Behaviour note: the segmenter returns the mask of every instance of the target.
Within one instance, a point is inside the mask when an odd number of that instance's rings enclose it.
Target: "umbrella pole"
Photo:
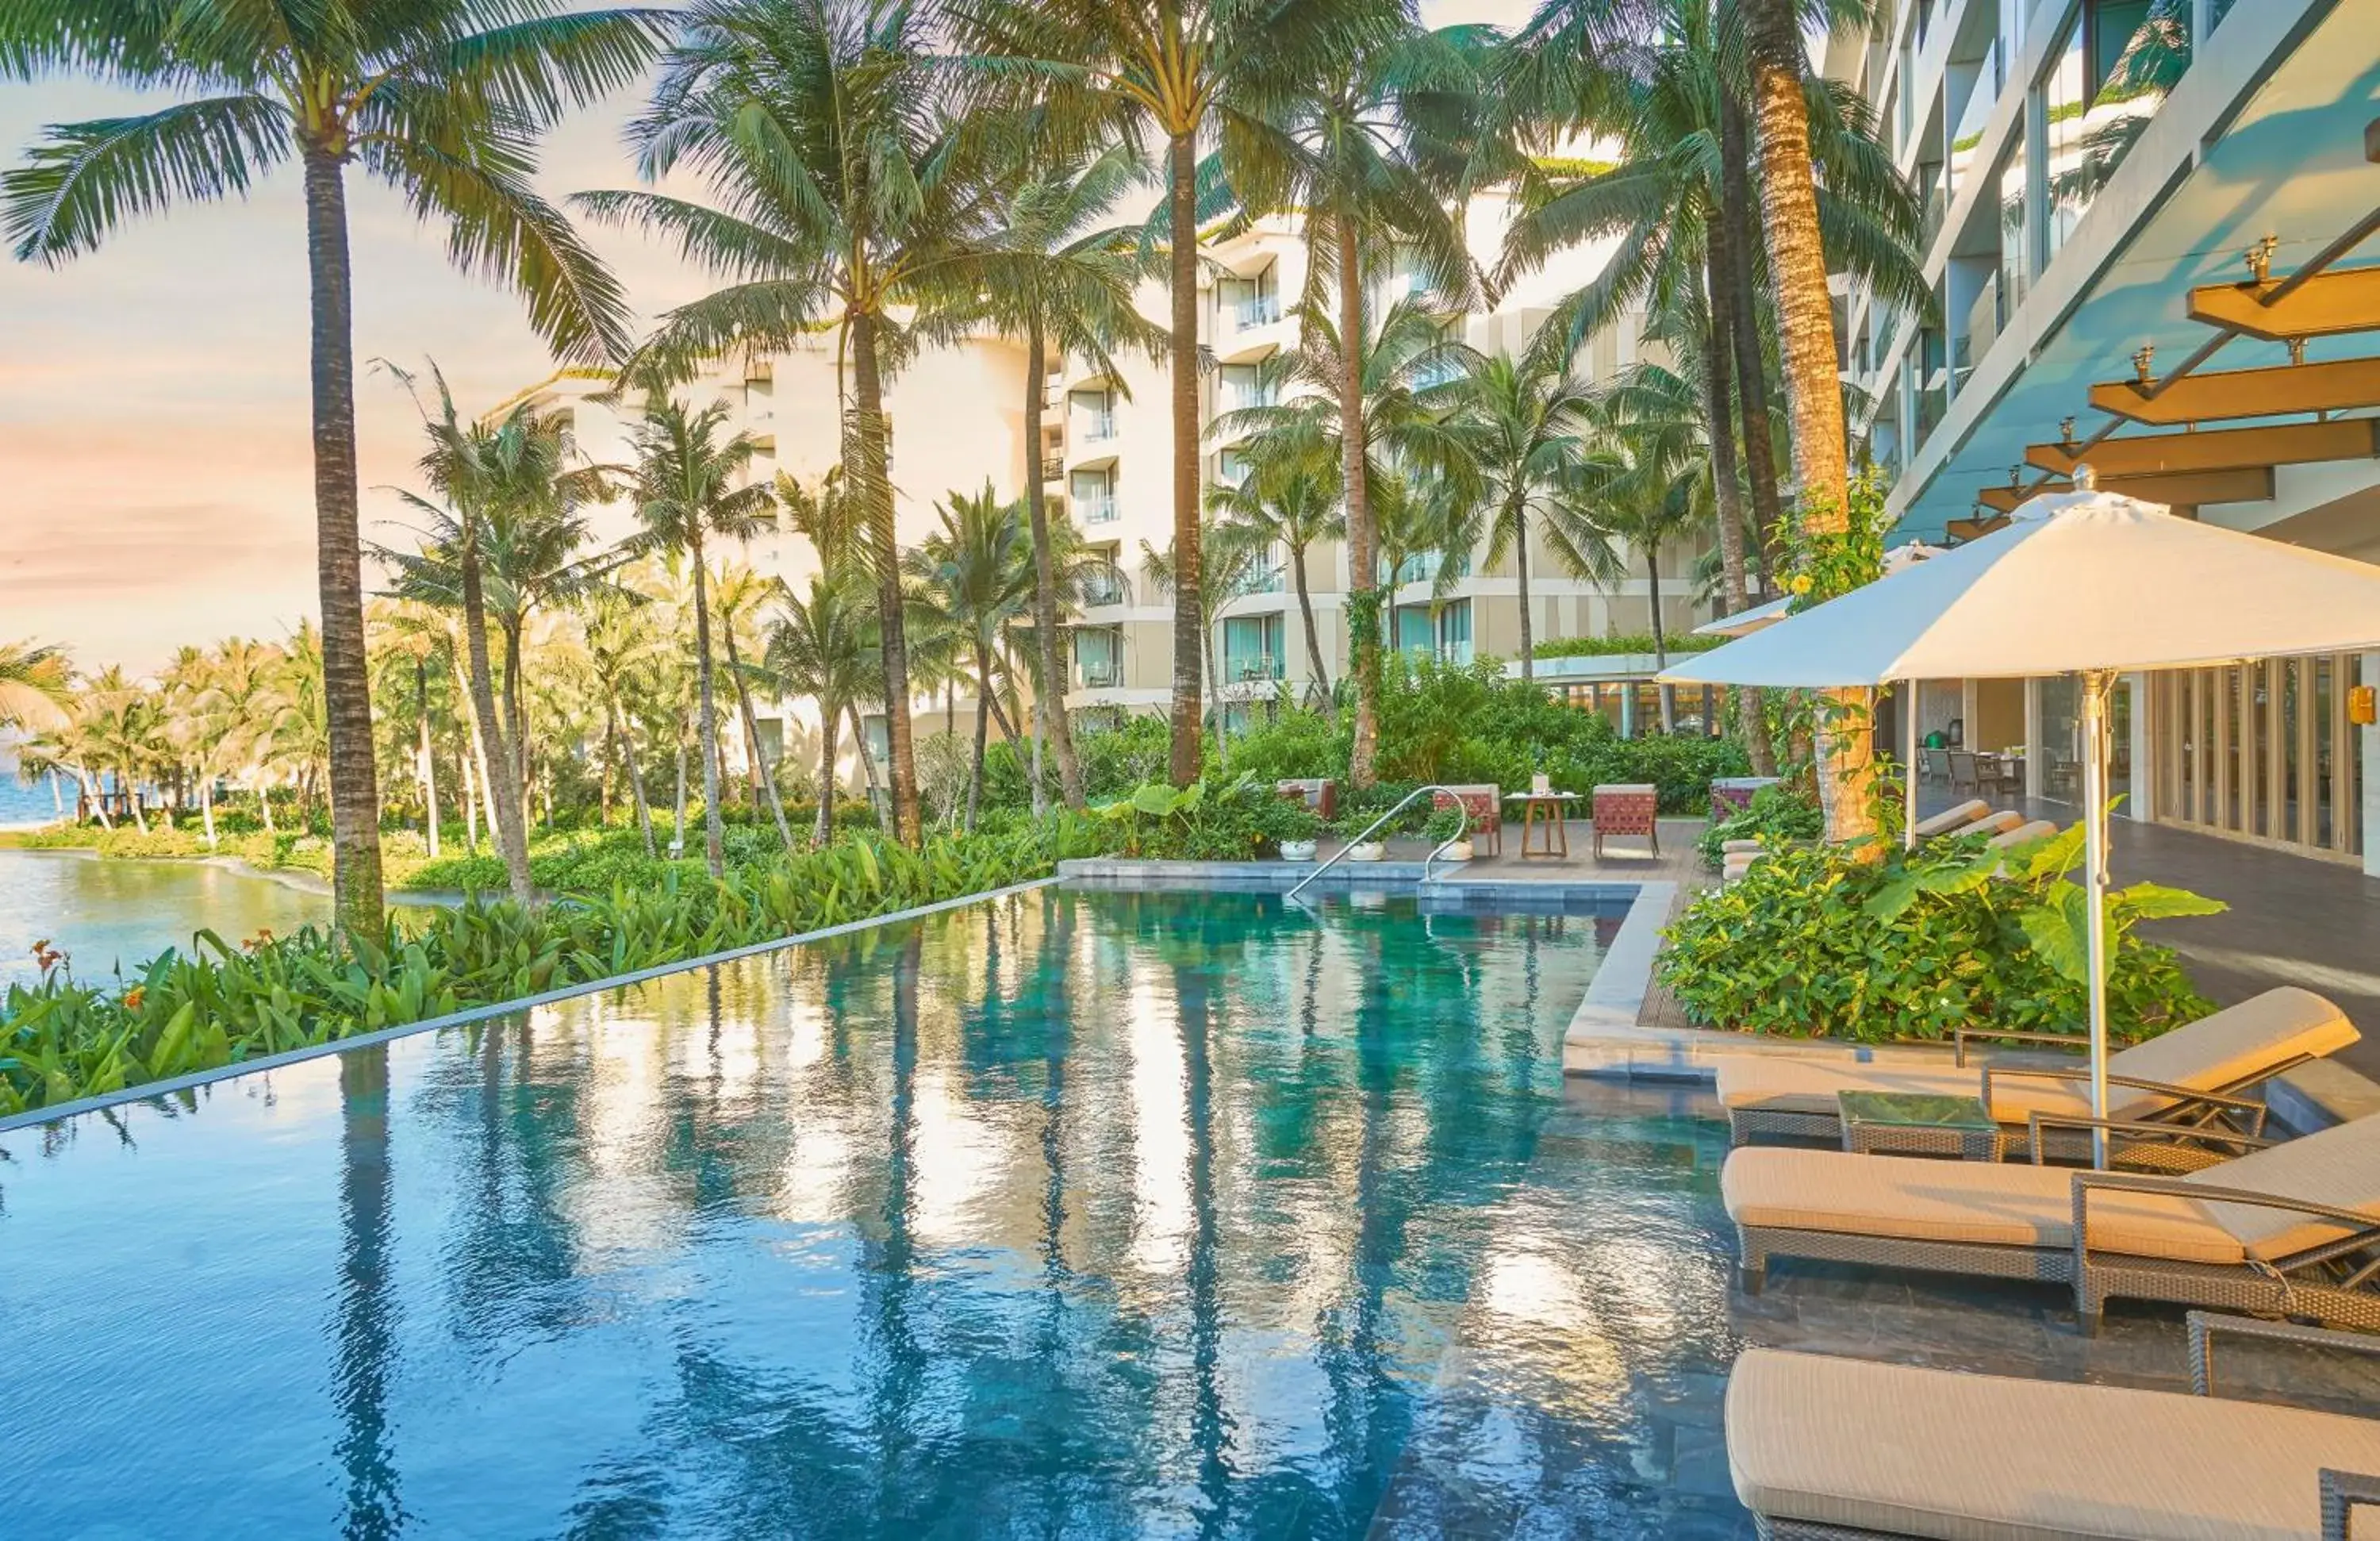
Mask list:
[[[2082,677],[2082,716],[2084,739],[2082,795],[2085,833],[2085,879],[2091,1104],[2093,1118],[2104,1121],[2107,1115],[2107,977],[2109,965],[2106,929],[2106,896],[2107,889],[2107,691],[2113,676],[2108,671],[2086,671]],[[2104,1171],[2107,1164],[2107,1134],[2103,1125],[2093,1130],[2094,1167]]]
[[[1919,681],[1912,678],[1895,687],[1905,692],[1905,698],[1900,704],[1900,714],[1904,721],[1904,756],[1902,767],[1904,781],[1904,850],[1913,850],[1917,842],[1919,792],[1918,763],[1918,698],[1922,688]]]

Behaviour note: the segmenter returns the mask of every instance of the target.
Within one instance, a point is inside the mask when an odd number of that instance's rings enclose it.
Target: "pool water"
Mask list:
[[[1642,1097],[1584,1111],[1561,1083],[1559,1044],[1617,918],[1579,905],[1506,914],[1372,898],[1304,912],[1271,896],[1041,891],[461,1028],[432,1032],[0,1138],[0,1402],[9,1426],[0,1535],[69,1536],[1227,1536],[1749,1535],[1727,1488],[1711,1412],[1733,1350],[1716,1178],[1724,1129]]]

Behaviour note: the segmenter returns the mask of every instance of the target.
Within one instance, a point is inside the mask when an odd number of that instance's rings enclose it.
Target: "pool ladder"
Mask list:
[[[1415,788],[1290,889],[1284,896],[1287,901],[1295,902],[1305,888],[1343,859],[1350,849],[1366,841],[1382,827],[1421,796],[1443,792],[1455,796],[1460,807],[1462,795],[1451,787],[1431,783]],[[1421,883],[1430,881],[1430,867],[1449,847],[1468,837],[1469,830],[1434,848],[1425,859]]]

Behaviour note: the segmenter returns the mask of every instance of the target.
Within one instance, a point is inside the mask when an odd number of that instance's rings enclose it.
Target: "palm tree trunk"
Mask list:
[[[879,616],[887,713],[893,833],[903,843],[917,844],[920,833],[909,696],[909,663],[903,612],[892,491],[889,483],[875,316],[863,310],[851,315],[849,326],[856,406],[846,428],[845,467],[856,482],[855,491],[865,515],[879,586]]]
[[[732,625],[723,628],[724,642],[731,677],[735,686],[741,720],[748,747],[750,773],[757,812],[762,785],[783,848],[789,856],[796,853],[774,776],[765,764],[756,716],[738,655]]]
[[[700,536],[698,530],[689,545],[695,593],[699,746],[701,757],[705,807],[705,858],[710,874],[714,880],[723,876],[723,832],[720,807],[721,779],[706,568]]]
[[[1659,564],[1659,547],[1658,542],[1647,542],[1646,552],[1650,609],[1650,627],[1655,648],[1657,673],[1667,672],[1666,635],[1663,618]],[[1658,687],[1661,730],[1666,736],[1674,733],[1674,687],[1665,684]]]
[[[145,836],[149,831],[141,798],[128,769],[120,765],[117,773],[139,832]]]
[[[1174,621],[1170,780],[1177,788],[1191,785],[1201,774],[1203,723],[1200,665],[1200,634],[1204,627],[1199,485],[1200,426],[1198,422],[1196,153],[1194,133],[1174,134],[1169,144],[1171,339]]]
[[[333,814],[334,926],[342,932],[376,949],[384,944],[386,926],[378,825],[379,807],[370,698],[369,664],[361,588],[354,400],[351,278],[342,155],[310,140],[303,145],[310,297],[310,370],[322,666],[330,745]]]
[[[1848,528],[1849,468],[1831,306],[1818,222],[1802,78],[1803,52],[1795,6],[1787,0],[1764,0],[1753,9],[1753,84],[1760,159],[1763,221],[1783,353],[1800,521],[1809,535],[1837,535]],[[1872,744],[1860,692],[1832,692],[1838,723],[1819,735],[1819,790],[1829,840],[1841,843],[1875,832],[1867,792],[1874,771]]]
[[[975,724],[971,768],[964,827],[971,833],[976,828],[984,769],[988,731],[990,715],[999,709],[993,697],[988,652],[978,642],[976,652],[978,707]],[[1013,741],[1014,735],[1003,726],[1004,735]]]
[[[1301,543],[1291,548],[1293,581],[1305,632],[1309,667],[1314,687],[1319,692],[1326,719],[1335,724],[1335,707],[1326,669],[1311,597],[1306,563],[1306,548]]]
[[[1034,617],[1037,699],[1047,705],[1038,713],[1058,767],[1062,797],[1068,807],[1080,810],[1085,804],[1082,772],[1064,710],[1066,677],[1060,660],[1057,596],[1046,499],[1041,467],[1041,431],[1047,363],[1045,344],[1038,310],[1028,318],[1024,433],[1027,455],[1026,503],[1035,558]],[[1041,794],[1038,766],[1034,780],[1037,799]]]
[[[684,854],[687,786],[686,768],[688,748],[684,722],[682,719],[677,725],[677,741],[675,746],[675,782],[672,849],[674,859],[682,857]]]
[[[87,770],[78,766],[75,771],[81,792],[82,800],[95,814],[103,831],[113,831],[114,827],[112,818],[108,812],[104,792]],[[270,833],[269,819],[266,826]]]
[[[841,709],[831,699],[821,698],[820,702],[821,721],[820,729],[821,743],[818,793],[818,806],[813,832],[813,845],[823,848],[832,837],[832,812],[837,791],[836,763],[838,746],[838,714]]]
[[[458,767],[462,781],[461,798],[465,817],[468,854],[476,855],[479,836],[479,805],[475,794],[471,754],[468,748],[458,755]]]
[[[1213,710],[1219,769],[1228,767],[1228,737],[1226,715],[1228,708],[1221,687],[1222,683],[1215,648],[1215,626],[1210,619],[1200,627],[1208,698]]]
[[[1752,273],[1752,254],[1757,241],[1749,163],[1749,130],[1742,105],[1730,94],[1722,104],[1722,207],[1717,223],[1724,227],[1724,271],[1730,301],[1728,332],[1734,356],[1734,373],[1742,408],[1742,420],[1755,540],[1751,554],[1757,592],[1768,593],[1768,553],[1781,513],[1768,411],[1767,367],[1759,332],[1759,311]]]
[[[1534,683],[1534,640],[1529,583],[1529,531],[1526,504],[1524,499],[1513,508],[1521,671],[1524,683]]]
[[[1725,609],[1730,615],[1743,610],[1748,602],[1743,504],[1738,475],[1730,344],[1734,333],[1734,297],[1729,283],[1730,237],[1724,217],[1716,211],[1706,224],[1706,264],[1709,306],[1708,323],[1703,330],[1706,416],[1709,422]],[[1756,774],[1773,774],[1773,758],[1767,739],[1761,698],[1757,690],[1739,688],[1732,693],[1739,711],[1739,732]]]
[[[648,799],[643,786],[632,735],[624,722],[617,730],[621,756],[647,857],[652,860],[657,855]],[[616,695],[607,689],[605,698],[607,731],[621,719]]]
[[[1375,779],[1380,678],[1380,607],[1375,536],[1366,484],[1366,439],[1363,398],[1364,300],[1358,245],[1351,221],[1342,221],[1338,235],[1338,297],[1341,370],[1339,410],[1342,447],[1342,472],[1350,569],[1348,616],[1351,662],[1356,684],[1356,710],[1351,752],[1350,781],[1354,787],[1369,787]]]
[[[856,702],[846,702],[844,707],[854,739],[856,753],[862,770],[871,806],[880,807],[886,798],[872,750],[868,744]]]
[[[212,778],[201,780],[200,786],[200,797],[201,817],[205,841],[211,852],[218,847],[218,837],[212,814]]]
[[[428,855],[433,860],[440,856],[440,831],[431,719],[427,702],[427,659],[417,658],[416,665],[419,774],[425,800],[425,838]]]
[[[480,767],[481,784],[514,901],[527,906],[534,900],[519,793],[523,782],[497,707],[487,643],[487,619],[480,562],[471,525],[466,524],[467,534],[459,565],[471,695],[480,739]]]

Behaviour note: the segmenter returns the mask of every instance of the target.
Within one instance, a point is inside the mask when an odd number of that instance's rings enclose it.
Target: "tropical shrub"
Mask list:
[[[1595,637],[1566,637],[1537,642],[1532,649],[1532,656],[1537,659],[1652,655],[1657,651],[1655,640],[1648,633]],[[1730,638],[1687,634],[1665,637],[1666,651],[1672,654],[1702,652],[1718,647]]]
[[[1705,863],[1712,871],[1722,869],[1725,843],[1740,840],[1759,840],[1767,844],[1779,845],[1815,840],[1824,833],[1824,814],[1806,789],[1777,784],[1757,790],[1747,806],[1730,818],[1712,823],[1698,841],[1698,849]]]
[[[1865,1042],[1944,1039],[1962,1022],[2081,1036],[2087,1026],[2082,891],[2067,878],[2080,855],[2081,831],[2077,829],[2011,851],[1991,851],[1980,836],[1888,853],[1880,862],[1840,847],[1789,847],[1764,856],[1736,883],[1701,894],[1670,928],[1656,973],[1694,1021],[1706,1025],[1795,1037],[1829,1037]],[[2171,950],[2141,940],[2132,928],[2142,919],[2216,913],[2223,904],[2185,892],[2143,883],[2110,895],[2108,1000],[2111,1037],[2126,1043],[2155,1036],[2211,1010]]]
[[[1230,782],[1199,782],[1181,790],[1154,781],[1136,789],[1132,795],[1098,807],[1093,815],[1114,834],[1116,849],[1124,855],[1154,860],[1245,860],[1277,853],[1281,841],[1316,838],[1323,822],[1303,805],[1277,796],[1270,783],[1245,774]]]
[[[656,883],[621,881],[601,895],[581,895],[533,909],[479,897],[405,928],[386,953],[341,946],[311,927],[285,939],[259,936],[236,944],[205,931],[189,953],[169,949],[121,979],[87,984],[56,966],[34,985],[12,984],[0,998],[0,1117],[582,982],[1046,877],[1058,860],[1098,852],[1106,831],[1090,820],[1062,815],[1003,833],[933,839],[914,851],[872,836],[853,836],[822,850],[735,868],[715,883],[699,869],[666,871]]]

